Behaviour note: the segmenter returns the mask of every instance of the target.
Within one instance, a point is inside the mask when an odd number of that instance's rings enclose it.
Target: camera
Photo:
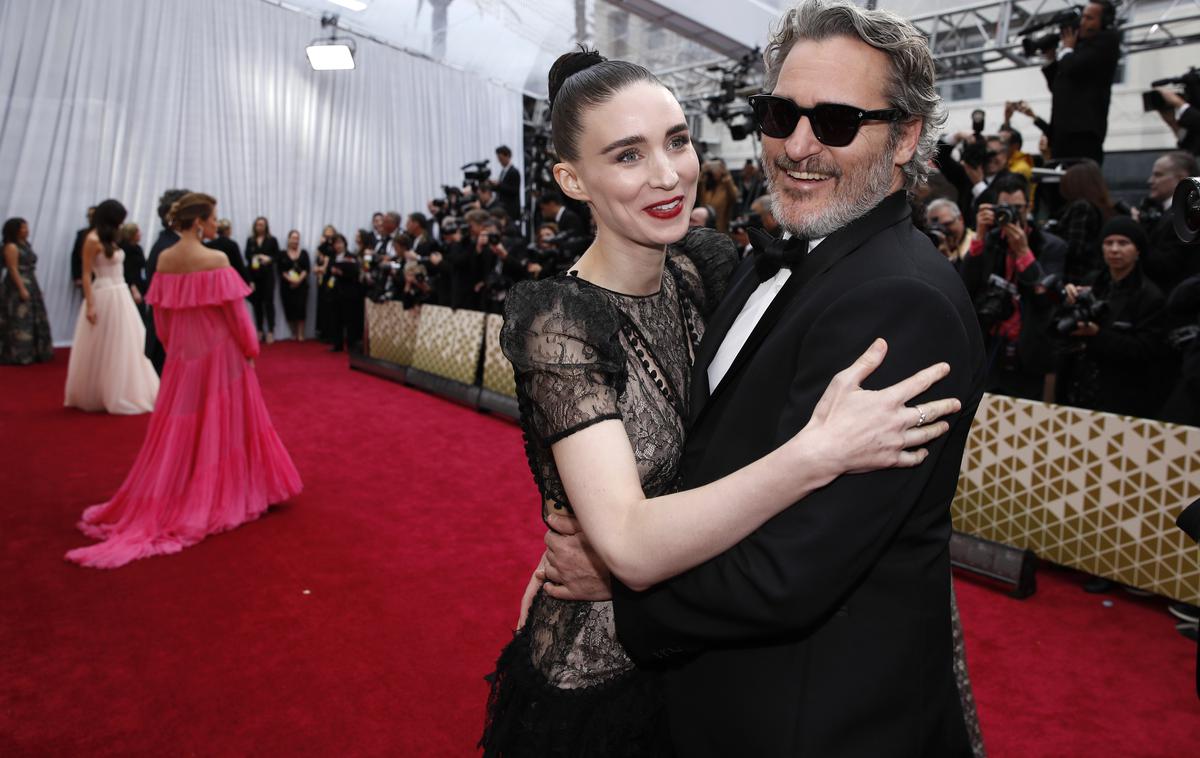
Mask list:
[[[996,228],[1000,228],[1012,223],[1020,225],[1022,219],[1020,211],[1015,207],[1008,204],[998,203],[993,206],[993,212],[995,219],[995,224]]]
[[[1033,25],[1024,30],[1021,42],[1023,52],[1026,58],[1031,58],[1040,53],[1048,52],[1056,49],[1061,41],[1061,29],[1078,29],[1082,15],[1082,6],[1074,6],[1073,7],[1056,13],[1049,19],[1041,23]],[[1044,29],[1054,27],[1059,30],[1038,36],[1033,36],[1033,32]]]
[[[739,217],[731,222],[730,227],[731,232],[740,231],[747,228],[762,228],[762,220],[760,215],[756,213],[751,213],[744,216]]]
[[[935,247],[941,248],[945,243],[949,236],[948,230],[942,223],[935,221],[931,221],[925,230],[927,235],[933,243]]]
[[[464,182],[463,186],[477,186],[478,182],[488,180],[491,175],[491,171],[488,167],[489,161],[487,160],[465,163],[460,168],[464,173]]]
[[[1190,177],[1180,181],[1175,190],[1172,203],[1173,223],[1176,234],[1181,241],[1189,244],[1195,242],[1200,236],[1200,177]]]
[[[1004,322],[1011,317],[1015,310],[1014,299],[1018,294],[1017,285],[993,273],[989,278],[982,293],[976,297],[976,312],[982,327],[987,328],[995,324]]]
[[[1068,336],[1077,329],[1079,323],[1100,323],[1109,312],[1109,306],[1107,302],[1096,298],[1092,291],[1089,290],[1077,293],[1074,304],[1065,306],[1059,310],[1058,316],[1055,318],[1053,327],[1056,334],[1063,337]],[[1060,293],[1061,297],[1065,298],[1065,293]]]
[[[488,232],[486,236],[487,238],[487,245],[492,246],[498,245],[501,243],[502,239],[500,234],[496,232]]]
[[[980,168],[995,154],[987,150],[986,140],[983,135],[985,124],[985,112],[977,108],[971,113],[973,137],[964,144],[962,151],[962,163],[976,168]]]

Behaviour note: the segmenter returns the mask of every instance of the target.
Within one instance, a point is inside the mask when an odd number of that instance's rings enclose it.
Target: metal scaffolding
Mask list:
[[[1079,5],[1071,0],[992,0],[911,18],[912,23],[928,37],[935,60],[939,80],[947,82],[980,76],[986,73],[1043,65],[1045,61],[1038,55],[1026,56],[1021,41],[1027,30],[1049,21],[1056,15]],[[1154,13],[1148,6],[1165,4],[1126,0],[1117,10],[1118,25],[1122,33],[1122,56],[1131,54],[1200,42],[1200,0],[1175,0],[1153,20],[1148,20]],[[1141,21],[1131,22],[1135,10],[1148,9]],[[1054,31],[1049,27],[1038,33]]]

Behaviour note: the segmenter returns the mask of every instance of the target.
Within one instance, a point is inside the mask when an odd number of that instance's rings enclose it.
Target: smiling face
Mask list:
[[[763,136],[763,162],[774,203],[774,214],[782,226],[797,235],[811,239],[823,237],[865,214],[888,195],[904,186],[901,168],[914,154],[921,123],[916,120],[902,124],[899,139],[891,139],[889,123],[864,120],[852,142],[843,147],[830,147],[816,140],[809,117],[803,116],[790,136],[782,139]],[[835,37],[823,41],[798,41],[786,56],[773,94],[790,100],[807,109],[821,103],[845,104],[869,111],[891,107],[884,93],[884,72],[891,70],[887,55],[855,38]]]
[[[660,85],[641,82],[622,88],[609,102],[593,107],[584,114],[578,159],[555,165],[554,174],[566,195],[590,203],[599,234],[626,239],[639,246],[657,249],[681,239],[687,231],[690,210],[694,204],[700,164],[692,146],[682,108],[671,93]]]

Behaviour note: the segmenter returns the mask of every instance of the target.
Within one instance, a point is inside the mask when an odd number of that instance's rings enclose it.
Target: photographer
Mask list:
[[[514,238],[505,239],[497,222],[490,217],[481,223],[481,229],[475,240],[476,268],[478,280],[474,286],[484,311],[502,314],[508,290],[513,284],[526,277],[526,265],[523,246],[510,248]]]
[[[1137,210],[1136,216],[1149,238],[1149,247],[1142,259],[1142,267],[1145,275],[1167,295],[1184,279],[1200,272],[1200,252],[1194,244],[1190,246],[1180,241],[1175,232],[1172,217],[1173,194],[1176,186],[1186,177],[1200,175],[1200,166],[1194,156],[1184,151],[1173,151],[1160,156],[1155,162],[1148,180],[1149,192]]]
[[[501,168],[496,180],[496,191],[498,195],[500,204],[504,207],[510,218],[517,219],[521,217],[521,173],[512,163],[512,150],[504,144],[496,148],[495,153]]]
[[[1160,290],[1142,275],[1138,257],[1148,248],[1148,239],[1138,223],[1129,218],[1117,216],[1109,220],[1101,231],[1102,246],[1106,267],[1095,279],[1091,287],[1066,286],[1066,305],[1056,316],[1056,331],[1073,339],[1060,355],[1057,389],[1059,402],[1079,407],[1142,417],[1153,417],[1174,379],[1168,379],[1168,353],[1162,335],[1164,297]]]
[[[562,234],[568,232],[581,235],[586,233],[582,220],[575,212],[565,207],[563,197],[556,191],[548,191],[540,197],[538,203],[542,221],[555,223]]]
[[[1040,400],[1046,395],[1046,376],[1053,368],[1052,351],[1043,326],[1049,316],[1050,303],[1044,299],[1042,281],[1048,273],[1059,273],[1065,256],[1065,242],[1028,223],[1028,183],[1019,175],[1009,174],[995,183],[997,204],[984,203],[980,206],[976,221],[976,236],[970,243],[961,269],[964,282],[972,297],[989,349],[988,390],[1016,397]]]
[[[554,223],[544,223],[538,229],[536,245],[529,251],[526,266],[526,273],[530,279],[543,279],[558,275],[567,271],[587,248],[591,240],[586,237],[568,232],[560,233]]]
[[[764,194],[755,199],[751,204],[751,212],[758,217],[761,223],[761,228],[769,234],[775,237],[781,236],[782,230],[773,212],[772,200],[770,194]]]
[[[440,224],[442,251],[431,253],[426,268],[431,276],[433,291],[433,301],[440,305],[455,308],[469,307],[474,298],[474,278],[472,274],[475,259],[473,249],[463,239],[464,223],[454,216],[446,216]]]
[[[926,213],[927,223],[926,231],[934,241],[937,248],[955,267],[961,273],[967,253],[976,236],[975,231],[968,228],[957,204],[944,198],[937,198],[929,203]]]
[[[952,134],[940,142],[935,161],[940,171],[957,191],[959,207],[965,217],[973,221],[981,204],[995,204],[996,194],[993,188],[997,180],[1008,174],[1009,149],[1004,139],[997,135],[983,136],[982,131],[982,117],[980,112],[975,115],[975,131]],[[961,146],[959,158],[955,158],[953,152],[956,146]]]
[[[719,158],[704,162],[698,188],[696,207],[709,206],[714,212],[715,229],[727,234],[739,197],[738,189],[723,160]]]
[[[421,260],[420,262],[425,263],[427,258],[434,252],[439,250],[440,246],[429,232],[429,220],[424,214],[415,212],[408,215],[405,224],[405,232],[412,240],[412,249]]]
[[[1108,220],[1127,211],[1113,202],[1099,165],[1088,158],[1070,167],[1063,175],[1059,185],[1060,199],[1065,203],[1056,220],[1055,232],[1065,239],[1068,246],[1065,279],[1071,282],[1085,282],[1103,268],[1100,246],[1100,230]]]
[[[1042,70],[1052,95],[1050,151],[1056,160],[1071,158],[1090,158],[1099,164],[1103,162],[1103,143],[1106,136],[1111,93],[1119,58],[1119,34],[1113,27],[1116,14],[1114,6],[1106,0],[1087,4],[1078,21],[1061,27],[1061,45],[1057,51],[1045,50],[1050,61]]]
[[[1156,88],[1161,98],[1161,108],[1157,109],[1160,116],[1176,136],[1178,149],[1200,155],[1200,102],[1195,101],[1200,98],[1200,73],[1193,69],[1182,79],[1187,82],[1185,96],[1164,86]]]
[[[1160,418],[1165,421],[1192,426],[1200,426],[1200,274],[1183,280],[1169,296],[1166,307],[1165,320],[1168,331],[1168,343],[1179,355],[1181,363],[1179,375],[1160,413]]]
[[[432,289],[429,283],[427,270],[422,264],[409,260],[402,268],[402,283],[398,289],[395,299],[400,301],[405,310],[420,306],[433,300]]]

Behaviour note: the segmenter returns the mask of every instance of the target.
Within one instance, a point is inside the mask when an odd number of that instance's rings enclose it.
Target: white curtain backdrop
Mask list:
[[[27,219],[56,343],[70,343],[80,298],[70,280],[70,253],[76,231],[86,224],[85,208],[111,196],[120,200],[140,227],[147,252],[158,234],[157,197],[168,187],[205,191],[218,197],[218,214],[233,220],[235,238],[242,246],[255,216],[265,215],[282,246],[288,229],[297,228],[311,255],[323,225],[331,222],[352,242],[356,228],[369,228],[372,211],[421,212],[442,185],[461,181],[460,164],[487,157],[496,173],[495,146],[509,144],[519,167],[522,150],[522,95],[472,75],[364,40],[358,40],[355,71],[315,72],[308,65],[303,48],[323,32],[313,18],[256,0],[0,0],[0,86],[8,92],[0,109],[0,213]]]

